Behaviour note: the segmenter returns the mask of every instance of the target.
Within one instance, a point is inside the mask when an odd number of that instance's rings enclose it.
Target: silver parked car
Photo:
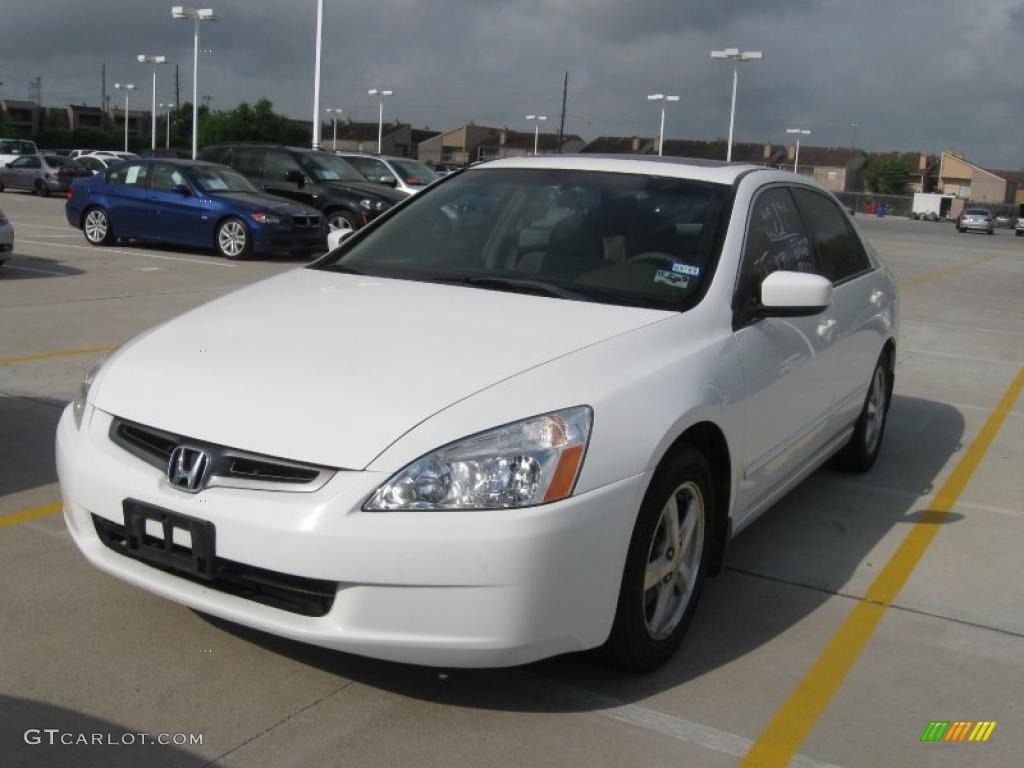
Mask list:
[[[91,171],[72,162],[61,156],[50,154],[37,154],[18,157],[0,169],[0,193],[7,187],[31,190],[35,194],[46,197],[55,192],[66,193],[75,177],[91,175]]]
[[[410,196],[441,177],[426,165],[415,159],[347,152],[336,152],[370,182],[391,187]]]
[[[5,262],[13,250],[14,238],[14,232],[13,227],[1,209],[0,211],[0,266]]]
[[[991,213],[988,209],[980,208],[969,208],[964,210],[957,221],[957,229],[960,233],[971,231],[983,231],[990,235],[994,235],[995,224]]]

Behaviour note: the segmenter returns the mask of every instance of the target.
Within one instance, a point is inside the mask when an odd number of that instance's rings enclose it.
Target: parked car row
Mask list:
[[[35,194],[46,197],[55,192],[66,193],[76,178],[91,175],[91,171],[63,157],[47,154],[26,154],[15,158],[0,168],[0,193],[8,188],[31,190]]]

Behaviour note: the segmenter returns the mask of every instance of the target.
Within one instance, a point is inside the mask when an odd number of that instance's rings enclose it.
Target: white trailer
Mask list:
[[[912,211],[917,218],[927,217],[931,213],[940,219],[946,219],[950,217],[952,211],[954,196],[934,193],[915,193],[913,198]]]

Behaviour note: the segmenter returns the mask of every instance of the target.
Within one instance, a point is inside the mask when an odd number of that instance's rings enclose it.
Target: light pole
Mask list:
[[[156,110],[156,77],[157,67],[166,62],[166,57],[162,55],[137,54],[137,59],[139,63],[150,63],[153,65],[152,80],[151,123],[151,148],[156,149],[156,127],[157,123]]]
[[[732,60],[734,65],[728,141],[726,162],[731,162],[738,79],[738,65],[742,62],[763,60],[763,52],[757,51],[741,51],[737,48],[728,48],[728,49],[712,51],[710,55],[714,59],[727,59]]]
[[[860,124],[856,122],[851,122],[851,151],[855,150],[856,146],[856,131]]]
[[[379,118],[378,141],[378,155],[382,154],[383,122],[383,107],[385,98],[393,96],[395,92],[393,89],[383,89],[373,88],[368,90],[368,95],[372,97],[379,97]]]
[[[313,125],[312,138],[312,149],[316,150],[320,149],[321,137],[320,92],[322,51],[323,37],[324,0],[317,0],[314,83]]]
[[[665,104],[679,101],[680,97],[676,95],[667,95],[659,93],[657,94],[651,94],[647,96],[647,100],[651,102],[661,102],[661,115],[659,135],[658,155],[662,157],[663,151],[665,121]]]
[[[219,18],[212,8],[194,9],[188,9],[182,6],[172,6],[172,18],[176,20],[192,19],[194,23],[194,58],[193,81],[192,112],[192,159],[196,159],[197,155],[198,139],[197,131],[198,125],[198,71],[199,37],[199,21],[215,21]]]
[[[158,106],[162,109],[166,109],[166,126],[165,145],[169,150],[170,144],[170,135],[171,111],[174,104],[168,104],[160,103]]]
[[[540,121],[545,121],[548,119],[546,115],[541,115],[529,114],[524,118],[528,121],[533,121],[535,124],[534,156],[538,156],[539,142],[539,131]]]
[[[124,151],[128,153],[128,113],[129,95],[131,91],[135,89],[135,85],[131,83],[115,83],[114,88],[117,90],[125,90],[124,125]]]
[[[326,108],[325,112],[329,114],[333,114],[333,131],[332,150],[337,150],[336,141],[337,143],[337,124],[338,116],[342,114],[343,110],[340,108]]]
[[[800,137],[803,136],[810,135],[812,131],[805,129],[797,129],[786,129],[786,134],[793,134],[797,135],[795,151],[794,164],[793,172],[798,174],[798,168],[800,145]]]

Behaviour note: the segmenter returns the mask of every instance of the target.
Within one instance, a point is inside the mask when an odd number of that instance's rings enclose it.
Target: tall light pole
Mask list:
[[[198,144],[198,79],[199,27],[200,21],[215,21],[219,18],[212,8],[195,9],[188,9],[182,6],[172,6],[172,18],[176,20],[192,19],[194,23],[194,56],[192,110],[192,159],[196,159]]]
[[[373,88],[368,90],[368,96],[379,98],[379,118],[378,141],[378,155],[382,154],[383,122],[383,107],[385,98],[393,96],[395,92],[393,89],[383,89]]]
[[[340,108],[326,108],[325,112],[329,114],[333,114],[333,131],[332,150],[337,150],[336,141],[337,143],[337,124],[338,116],[342,114],[343,110]]]
[[[856,148],[856,133],[859,123],[855,122],[851,122],[851,152]]]
[[[129,95],[131,91],[135,89],[135,85],[131,83],[115,83],[114,88],[117,90],[125,90],[124,125],[124,151],[128,153],[128,115]]]
[[[793,172],[798,174],[798,168],[800,145],[800,137],[803,136],[810,135],[812,131],[805,129],[794,129],[786,129],[786,134],[793,134],[797,135],[795,151],[794,164]]]
[[[168,104],[160,103],[158,106],[162,109],[166,109],[166,129],[165,144],[166,148],[170,149],[170,134],[171,114],[171,110],[174,104]]]
[[[711,52],[711,58],[732,60],[734,65],[728,141],[726,162],[731,162],[736,104],[738,77],[738,65],[743,62],[752,61],[758,61],[763,59],[763,52],[757,51],[741,51],[737,48],[730,48],[722,50],[715,50]]]
[[[540,121],[545,121],[548,119],[546,115],[529,114],[524,118],[528,121],[533,121],[535,124],[535,133],[534,148],[533,152],[534,156],[538,156],[539,142],[539,131]]]
[[[665,103],[678,102],[680,98],[678,95],[667,95],[659,93],[647,95],[648,102],[661,102],[661,115],[659,135],[658,155],[662,157],[663,151],[664,134],[665,124]]]
[[[162,55],[137,54],[137,59],[139,63],[149,63],[153,64],[152,79],[151,120],[151,148],[156,149],[156,131],[157,125],[156,108],[157,104],[156,99],[156,79],[157,67],[166,62],[166,57]]]
[[[315,45],[314,92],[313,117],[312,149],[316,150],[320,149],[321,137],[320,89],[321,75],[321,68],[323,37],[324,0],[317,0],[316,38]]]

